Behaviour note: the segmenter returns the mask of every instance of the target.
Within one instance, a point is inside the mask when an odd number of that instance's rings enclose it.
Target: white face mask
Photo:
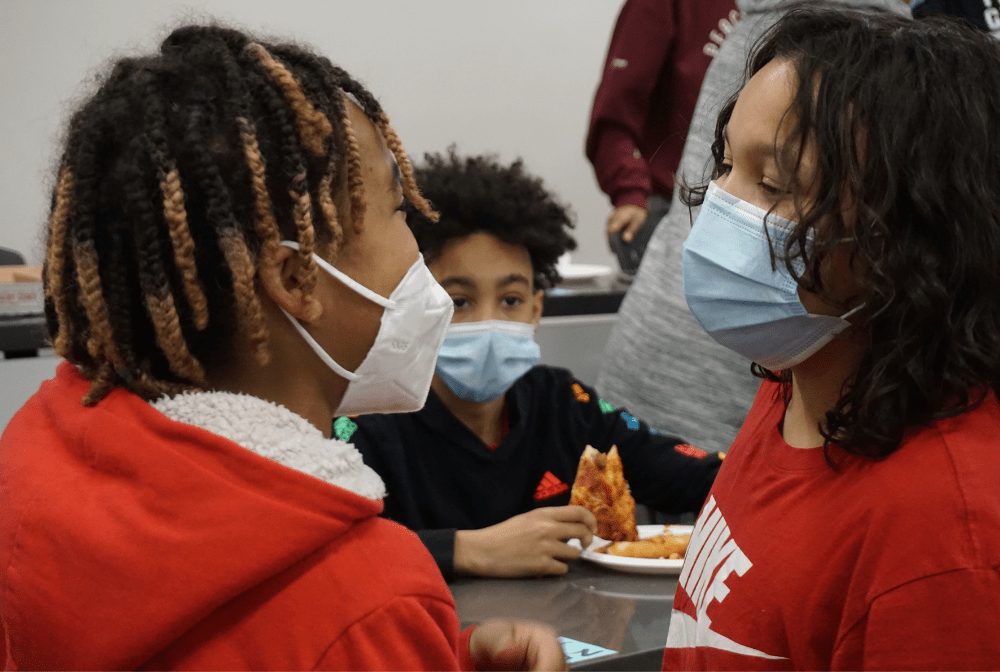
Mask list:
[[[335,278],[370,301],[384,307],[379,330],[375,341],[364,360],[354,372],[347,371],[326,352],[293,316],[281,309],[313,350],[330,369],[350,382],[336,411],[336,415],[356,415],[378,413],[415,412],[424,406],[434,372],[438,353],[451,320],[454,304],[450,296],[436,281],[426,266],[422,256],[413,264],[388,299],[362,285],[314,254],[317,264]],[[283,246],[298,249],[298,244],[292,241],[281,241]]]

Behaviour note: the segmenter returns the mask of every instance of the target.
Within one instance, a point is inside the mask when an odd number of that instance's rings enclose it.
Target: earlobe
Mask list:
[[[281,245],[269,259],[259,261],[258,275],[263,292],[278,306],[294,317],[308,322],[318,318],[322,308],[318,302],[309,300],[301,289],[304,269],[296,250]]]

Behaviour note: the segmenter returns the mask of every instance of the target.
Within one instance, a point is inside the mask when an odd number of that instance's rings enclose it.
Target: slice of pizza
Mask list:
[[[581,456],[571,495],[570,504],[580,505],[588,509],[595,515],[598,525],[597,536],[608,541],[636,541],[638,537],[635,521],[635,502],[628,489],[627,483],[624,478],[622,463],[615,445],[606,455],[588,445]]]

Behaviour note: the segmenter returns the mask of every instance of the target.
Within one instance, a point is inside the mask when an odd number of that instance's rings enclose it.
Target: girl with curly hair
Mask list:
[[[699,517],[673,606],[664,669],[995,669],[1000,663],[996,634],[1000,624],[1000,405],[1000,190],[1000,55],[993,40],[968,26],[941,17],[917,22],[883,12],[803,7],[790,11],[762,38],[749,58],[746,85],[720,112],[713,149],[716,180],[688,197],[703,205],[683,248],[684,293],[696,318],[717,341],[752,360],[764,382]]]

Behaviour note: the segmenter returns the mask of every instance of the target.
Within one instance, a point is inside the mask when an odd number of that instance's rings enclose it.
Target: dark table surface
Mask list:
[[[590,315],[617,312],[630,283],[630,279],[615,273],[595,279],[581,282],[565,282],[546,291],[542,316],[548,317],[574,315]]]
[[[660,669],[677,579],[676,575],[653,575],[631,574],[610,570],[582,560],[570,564],[569,573],[564,576],[522,579],[462,578],[450,584],[463,628],[495,616],[533,620],[551,625],[562,635],[585,645],[571,644],[572,649],[580,652],[579,660],[571,662],[573,669],[613,670]]]

